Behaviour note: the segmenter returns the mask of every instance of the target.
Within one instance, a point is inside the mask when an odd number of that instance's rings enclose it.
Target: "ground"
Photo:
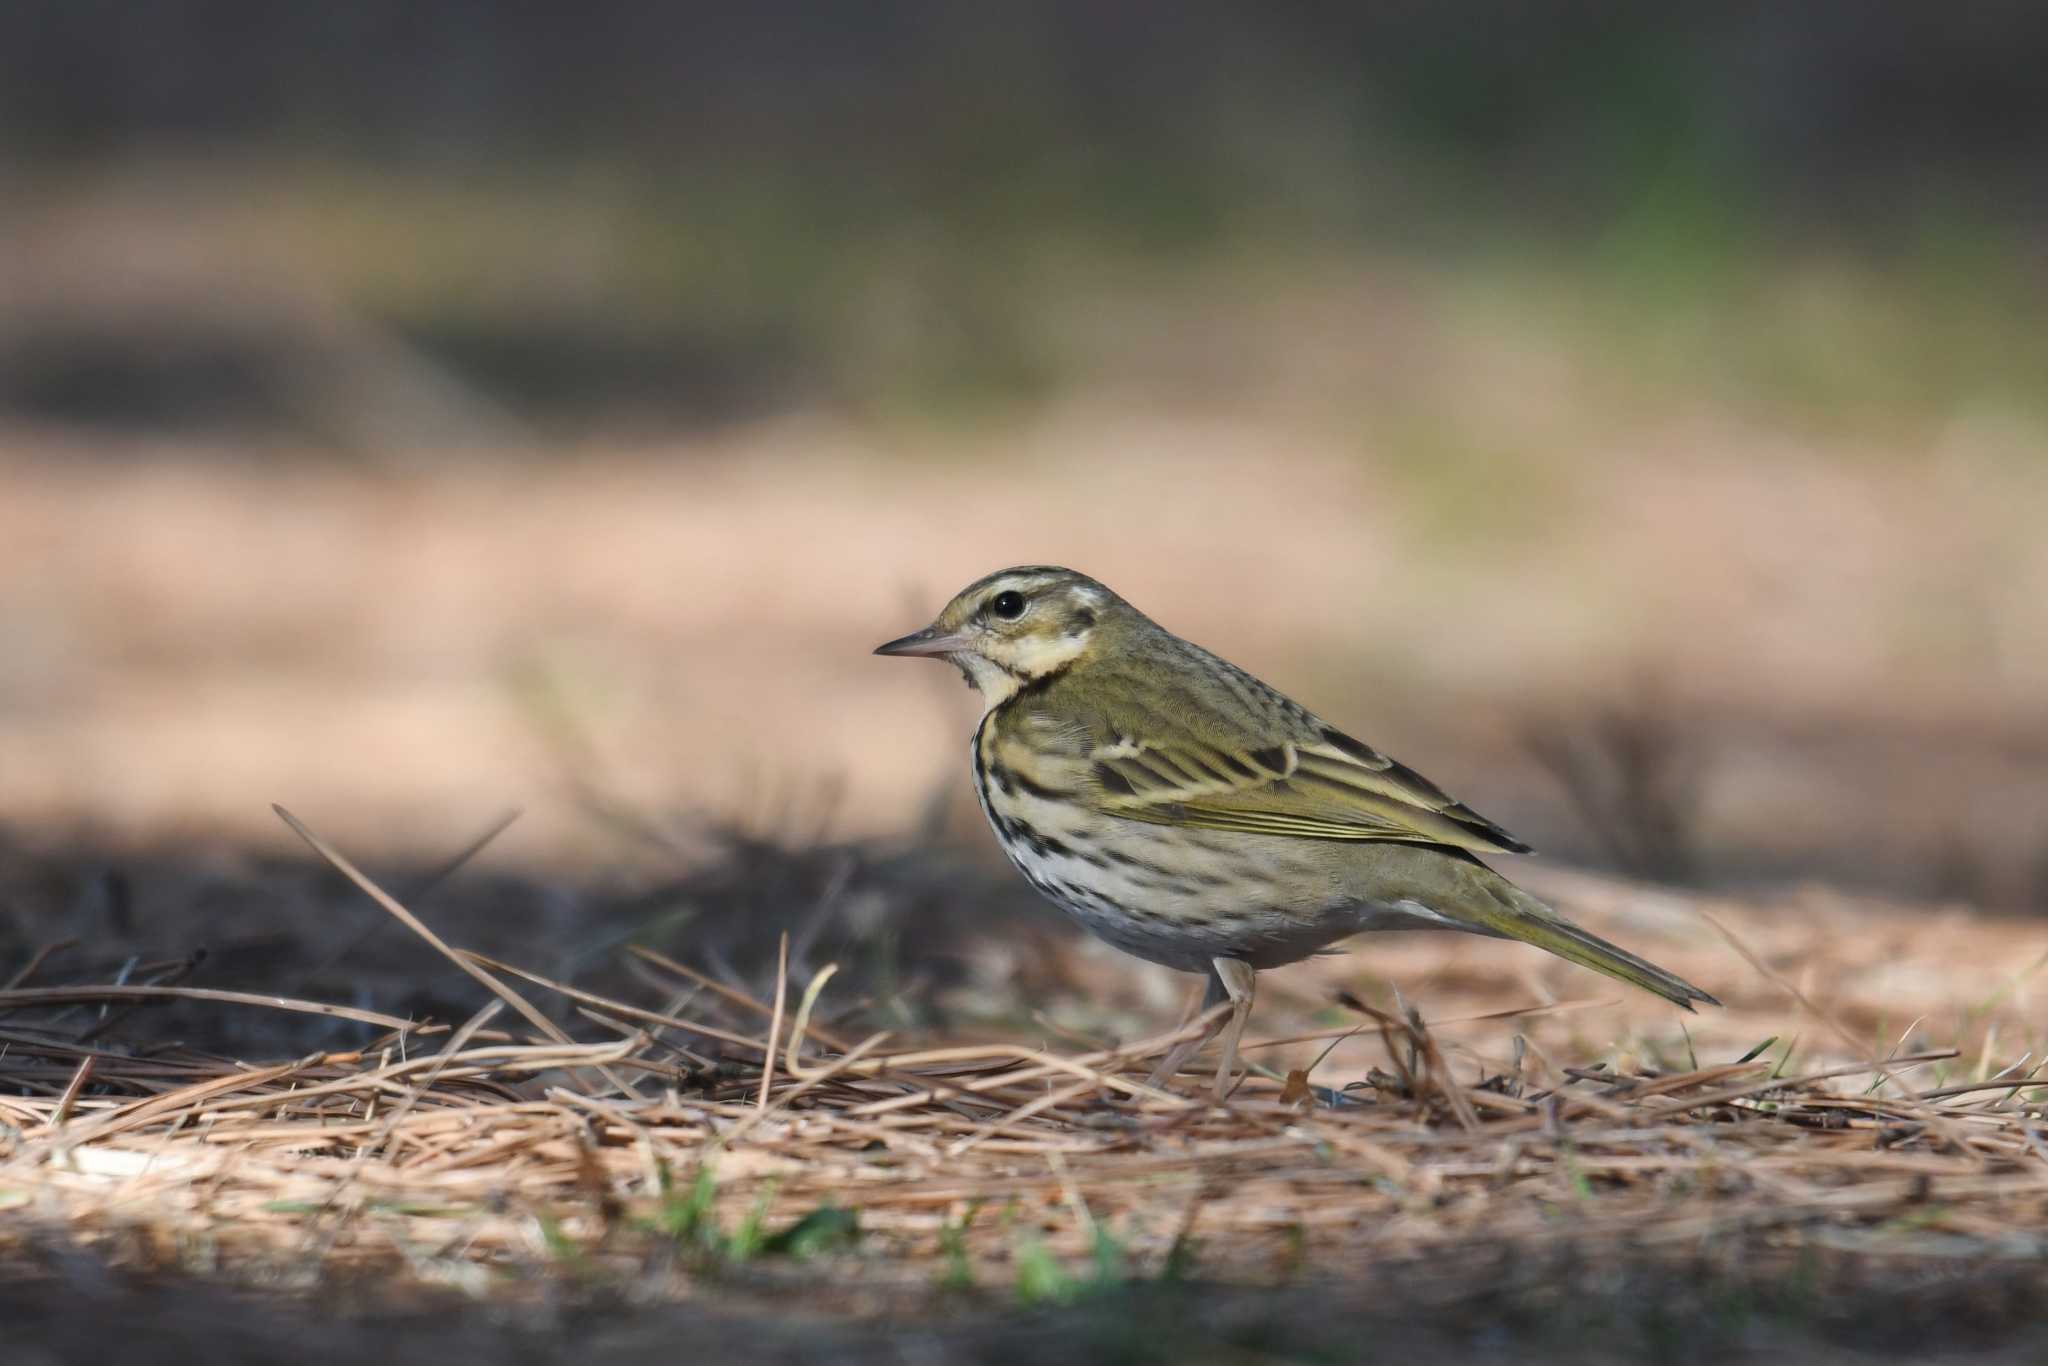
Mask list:
[[[1719,992],[1728,1008],[1691,1018],[1516,946],[1412,933],[1267,976],[1251,1056],[1263,1062],[1224,1111],[1136,1086],[1179,1016],[1178,980],[1093,949],[995,869],[908,842],[801,845],[698,830],[703,849],[682,874],[625,855],[600,885],[472,867],[377,870],[452,947],[444,955],[320,859],[10,847],[3,866],[13,976],[0,1174],[14,1339],[66,1360],[87,1340],[134,1359],[358,1356],[371,1343],[401,1362],[481,1349],[516,1360],[673,1358],[681,1344],[751,1359],[1251,1361],[1356,1359],[1364,1342],[1423,1362],[1502,1352],[1524,1359],[1865,1359],[1905,1344],[1933,1359],[2027,1360],[2048,1240],[2048,1157],[2039,1144],[2041,1090],[2013,1085],[2039,1058],[2041,939],[2032,923],[1819,893],[1716,899],[1581,873],[1530,878],[1588,923]],[[458,967],[465,948],[505,986],[576,1043],[551,1041]],[[104,989],[117,980],[259,994],[136,1002]],[[397,1018],[361,1024],[262,999],[286,983],[291,996]],[[152,1331],[112,1348],[97,1337],[109,1306]],[[773,1032],[779,1068],[762,1091],[762,1046]],[[73,983],[81,993],[55,1002],[24,993]]]
[[[850,1360],[1348,1360],[1380,1347],[1413,1359],[1932,1355],[2028,1360],[2044,1262],[2042,829],[2043,553],[2030,429],[1987,415],[1793,429],[1736,406],[1606,387],[1615,371],[1511,307],[1474,322],[1447,281],[1364,273],[1349,288],[1256,290],[1155,330],[1192,341],[1155,387],[1072,393],[1016,419],[958,428],[821,414],[558,450],[308,449],[285,438],[9,425],[0,449],[0,1241],[11,1342],[52,1356],[499,1355],[829,1355]],[[1261,978],[1249,1077],[1224,1111],[1142,1087],[1191,985],[1084,939],[995,860],[966,786],[973,701],[944,669],[868,657],[997,562],[1068,561],[1422,771],[1544,851],[1502,866],[1575,917],[1725,1001],[1692,1017],[1517,945],[1400,933]],[[271,813],[280,800],[419,919],[406,925]],[[1227,410],[1203,403],[1204,377],[1258,361]],[[1322,345],[1362,315],[1399,322],[1355,353]]]

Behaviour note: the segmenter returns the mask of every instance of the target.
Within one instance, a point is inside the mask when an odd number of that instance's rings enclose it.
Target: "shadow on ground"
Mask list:
[[[773,997],[779,939],[788,932],[791,980],[803,982],[828,962],[839,964],[834,1013],[897,1028],[944,1024],[944,1004],[974,985],[990,939],[1007,944],[1004,990],[1015,997],[1058,970],[1049,958],[1035,975],[1030,953],[1064,928],[1016,878],[943,851],[874,842],[791,845],[730,830],[698,830],[696,856],[634,858],[580,880],[490,869],[488,856],[463,869],[372,862],[365,871],[454,944],[592,991],[645,996],[622,947],[631,942],[674,955],[720,982],[765,1000]],[[217,847],[142,852],[32,845],[0,835],[0,984],[155,982],[292,996],[410,1018],[460,1023],[478,1008],[477,984],[401,927],[333,869],[313,857],[288,858]],[[163,1046],[169,1041],[239,1057],[281,1057],[358,1046],[374,1034],[369,1026],[312,1015],[169,1000],[89,1025],[82,1006],[74,1019],[40,1022],[99,1039]],[[977,1015],[1022,1008],[978,994]],[[575,1019],[566,1002],[548,1001],[561,1020]]]
[[[1880,1361],[2035,1362],[2048,1352],[2048,1330],[2039,1321],[2040,1274],[1958,1267],[1945,1276],[1844,1274],[1820,1262],[1746,1270],[1705,1262],[1617,1269],[1609,1258],[1577,1264],[1566,1249],[1544,1267],[1467,1263],[1383,1269],[1369,1281],[1320,1280],[1273,1288],[1156,1284],[1105,1291],[1068,1305],[1027,1310],[1001,1298],[950,1296],[936,1310],[845,1316],[824,1303],[792,1313],[788,1289],[744,1280],[701,1287],[698,1302],[639,1301],[614,1293],[588,1297],[542,1286],[531,1301],[511,1304],[416,1295],[398,1304],[377,1287],[338,1287],[319,1304],[188,1281],[128,1281],[76,1256],[59,1257],[0,1288],[14,1362],[296,1362],[352,1366],[372,1355],[391,1366],[439,1366],[448,1360],[621,1363],[730,1359],[758,1362],[921,1363],[1167,1363],[1517,1360],[1531,1362]]]

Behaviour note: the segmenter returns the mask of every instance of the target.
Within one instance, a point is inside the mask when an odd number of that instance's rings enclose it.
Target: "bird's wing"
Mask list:
[[[1093,784],[1088,799],[1103,813],[1159,824],[1305,838],[1448,845],[1478,852],[1529,852],[1529,846],[1447,794],[1423,776],[1287,703],[1290,713],[1251,726],[1183,711],[1173,716],[1149,715],[1143,729],[1096,728],[1089,754]]]

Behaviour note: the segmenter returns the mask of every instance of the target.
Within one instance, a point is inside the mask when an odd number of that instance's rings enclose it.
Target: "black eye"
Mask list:
[[[1013,590],[1006,590],[996,595],[990,602],[990,609],[996,616],[1006,620],[1014,620],[1021,616],[1025,608],[1025,599],[1021,594]]]

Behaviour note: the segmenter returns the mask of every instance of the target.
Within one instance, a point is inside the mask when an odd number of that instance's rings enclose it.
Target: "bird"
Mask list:
[[[1532,853],[1532,848],[1416,772],[1334,726],[1256,677],[1162,627],[1096,579],[1058,566],[1016,566],[987,575],[958,592],[930,625],[876,647],[876,655],[937,658],[955,665],[984,706],[971,743],[972,778],[980,806],[1004,854],[1033,887],[1093,934],[1135,957],[1206,978],[1202,1014],[1230,1005],[1165,1056],[1151,1083],[1167,1082],[1220,1030],[1213,1100],[1226,1101],[1258,971],[1295,963],[1361,932],[1422,928],[1518,940],[1660,996],[1684,1009],[1720,1002],[1697,986],[1579,927],[1490,867],[1480,856]]]

